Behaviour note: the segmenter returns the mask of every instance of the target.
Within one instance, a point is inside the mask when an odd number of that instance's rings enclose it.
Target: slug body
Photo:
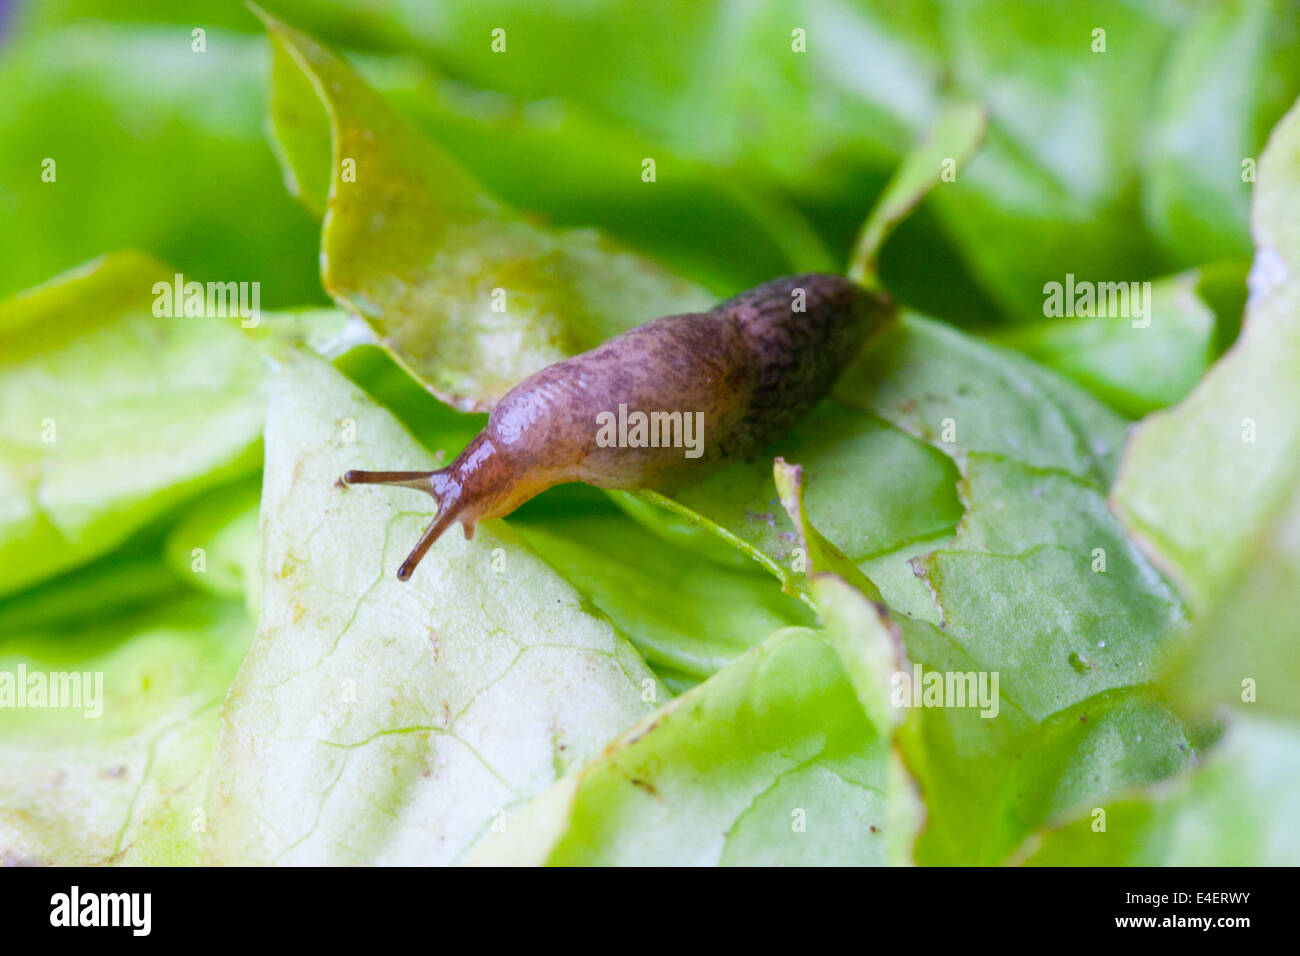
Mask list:
[[[494,408],[484,429],[447,468],[432,472],[347,472],[345,482],[393,484],[425,490],[438,502],[438,514],[397,574],[406,581],[433,542],[457,520],[470,538],[478,520],[504,516],[540,492],[563,482],[580,481],[603,488],[646,488],[666,492],[699,479],[720,463],[748,456],[806,415],[827,392],[867,337],[893,315],[892,304],[843,277],[811,274],[775,280],[726,300],[708,312],[662,318],[627,331],[592,350],[544,368],[514,387]],[[638,431],[636,412],[651,423]]]

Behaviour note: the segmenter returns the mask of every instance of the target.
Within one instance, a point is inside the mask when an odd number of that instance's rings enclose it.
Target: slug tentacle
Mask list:
[[[450,477],[451,467],[435,471],[373,471],[351,470],[344,475],[344,483],[348,485],[363,484],[378,484],[411,488],[429,493],[438,504],[436,516],[422,534],[416,545],[398,570],[398,579],[407,580],[432,545],[450,525],[463,517],[458,484]],[[464,523],[466,538],[473,536],[474,523],[472,519]]]
[[[485,433],[476,437],[448,467],[433,471],[348,471],[343,478],[345,484],[378,484],[410,488],[428,493],[437,503],[436,517],[425,529],[415,547],[400,567],[397,575],[400,580],[407,581],[429,549],[447,529],[459,521],[467,539],[472,539],[478,519],[497,517],[509,512],[542,489],[529,490],[531,484],[511,477],[517,469],[507,463]]]
[[[351,470],[344,474],[344,484],[379,484],[408,487],[419,490],[429,490],[429,480],[435,472],[429,471],[420,472],[416,471],[409,472],[401,471],[371,471]]]
[[[443,532],[459,519],[459,507],[455,506],[448,507],[440,505],[436,518],[425,530],[415,546],[399,568],[397,574],[398,579],[404,581],[408,580],[429,549],[436,542]],[[464,524],[466,538],[473,538],[474,523],[471,521]]]
[[[894,316],[894,307],[885,297],[838,276],[811,274],[776,280],[727,300],[706,313],[666,317],[638,326],[591,350],[538,371],[508,392],[492,411],[487,426],[447,468],[429,472],[347,472],[346,484],[386,484],[423,490],[436,500],[439,512],[397,574],[406,581],[434,542],[456,521],[471,538],[477,521],[503,516],[556,483],[579,481],[605,488],[647,488],[667,493],[701,478],[726,461],[748,456],[778,437],[822,399],[867,337]],[[631,427],[629,414],[641,417]]]

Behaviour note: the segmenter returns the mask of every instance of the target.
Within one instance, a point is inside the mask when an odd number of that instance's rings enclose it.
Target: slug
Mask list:
[[[631,329],[590,350],[542,369],[512,388],[492,410],[487,424],[450,465],[437,471],[348,471],[344,483],[397,485],[425,491],[437,501],[437,514],[396,574],[407,581],[432,544],[457,520],[469,539],[478,520],[502,517],[549,487],[574,480],[609,489],[645,488],[667,493],[702,477],[722,462],[746,457],[784,432],[822,399],[867,337],[893,316],[893,306],[884,296],[837,275],[807,274],[775,280],[726,300],[705,313],[668,316]]]

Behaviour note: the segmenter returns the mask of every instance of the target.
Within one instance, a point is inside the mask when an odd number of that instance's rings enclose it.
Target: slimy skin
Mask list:
[[[725,461],[745,458],[786,431],[821,400],[866,339],[893,316],[892,303],[840,276],[808,274],[775,280],[724,301],[708,312],[661,318],[625,332],[594,349],[542,369],[512,388],[494,408],[484,429],[447,468],[431,472],[347,472],[344,482],[400,485],[426,491],[439,503],[437,516],[399,570],[398,579],[407,580],[431,545],[457,520],[470,538],[478,520],[505,516],[532,497],[559,483],[579,481],[603,488],[672,490],[700,479]],[[624,412],[702,414],[703,434],[697,457],[688,457],[680,443],[658,447],[621,447],[601,438],[601,421],[618,420],[621,405]]]

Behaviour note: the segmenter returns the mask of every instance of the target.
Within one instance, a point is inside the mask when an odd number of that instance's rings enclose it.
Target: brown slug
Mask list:
[[[894,313],[888,299],[838,275],[808,274],[775,280],[726,300],[705,313],[670,316],[633,328],[588,351],[539,370],[510,390],[492,410],[487,425],[448,467],[432,472],[347,471],[344,482],[398,485],[426,491],[437,501],[439,511],[397,573],[406,581],[430,547],[457,520],[470,538],[478,520],[502,517],[547,488],[573,480],[613,489],[646,488],[668,493],[703,476],[716,464],[747,456],[785,431],[823,398],[864,341]]]

